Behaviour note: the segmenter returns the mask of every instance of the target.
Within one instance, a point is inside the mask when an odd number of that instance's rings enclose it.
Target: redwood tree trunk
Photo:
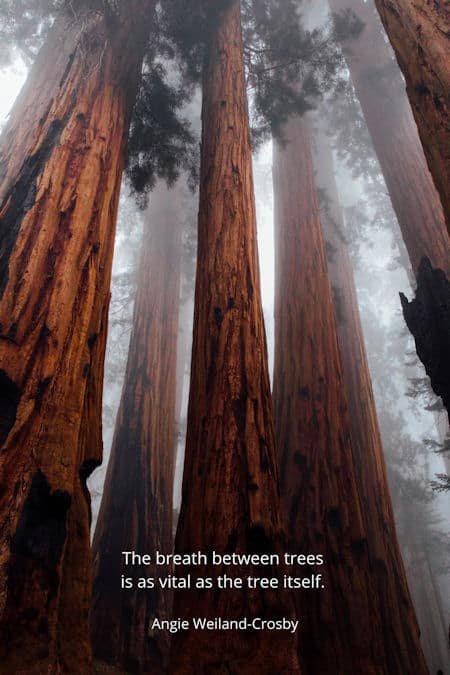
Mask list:
[[[101,460],[101,392],[114,229],[128,124],[142,58],[144,21],[143,15],[134,27],[130,19],[143,3],[133,2],[114,25],[99,10],[91,11],[83,5],[58,18],[18,100],[0,141],[0,453],[0,669],[1,673],[89,672],[88,612],[91,581],[89,535],[90,508],[85,478]]]
[[[379,597],[380,616],[389,674],[395,675],[410,672],[425,672],[418,628],[410,596],[403,562],[398,543],[381,439],[359,312],[352,267],[345,239],[345,227],[336,186],[331,148],[323,134],[316,141],[316,185],[326,192],[326,208],[322,209],[321,217],[327,244],[329,273],[334,293],[334,303],[339,347],[342,360],[343,376],[350,416],[350,432],[355,455],[356,474],[368,536],[368,545],[371,558],[376,568],[375,580]]]
[[[420,264],[424,256],[428,257],[434,268],[441,269],[448,278],[450,274],[450,244],[441,203],[425,160],[418,133],[407,97],[403,90],[404,85],[384,36],[381,24],[372,4],[357,0],[351,4],[353,11],[364,24],[364,29],[358,38],[346,41],[346,59],[383,174],[411,263],[413,273],[417,277]],[[424,325],[422,316],[419,325],[410,328],[419,342],[418,352],[424,353],[420,344],[424,339],[416,336],[421,332],[437,334],[432,340],[446,344],[447,338],[445,331],[441,334],[441,328],[447,321],[442,303],[424,307],[431,321]],[[432,377],[433,387],[438,396],[449,389],[448,363],[443,369],[442,358],[431,364],[429,359],[423,361],[428,373],[438,371],[440,380],[447,371],[444,387]],[[330,7],[337,13],[349,6],[349,0],[329,0]]]
[[[450,275],[450,247],[441,202],[428,168],[401,75],[397,68],[391,51],[384,38],[383,29],[372,3],[356,0],[351,3],[352,10],[365,25],[358,38],[344,41],[346,59],[352,79],[372,140],[415,275],[423,256],[428,256],[434,265]],[[330,8],[337,13],[349,7],[349,0],[329,0]]]
[[[170,615],[171,595],[170,591],[137,589],[125,590],[121,589],[121,575],[133,577],[134,569],[124,566],[122,551],[135,551],[141,553],[172,552],[172,494],[176,438],[175,424],[177,343],[180,277],[181,234],[180,211],[176,191],[169,191],[162,185],[152,194],[143,241],[130,347],[121,402],[119,409],[101,507],[93,544],[95,581],[91,624],[94,654],[98,659],[114,664],[131,672],[161,672],[168,650],[167,633],[157,632],[150,638],[149,623],[154,616],[164,620]],[[171,570],[149,566],[145,570],[145,576],[155,576]],[[140,567],[138,576],[144,576]]]
[[[450,228],[450,110],[449,103],[450,81],[449,37],[450,13],[447,2],[431,2],[427,0],[374,0],[406,81],[407,92],[414,114],[431,173],[442,200],[448,228]]]
[[[280,453],[281,489],[289,521],[290,549],[320,553],[325,555],[325,587],[322,591],[303,592],[297,601],[302,619],[300,654],[304,671],[324,675],[388,675],[404,673],[386,643],[383,624],[386,613],[381,611],[378,575],[386,575],[384,562],[375,560],[367,538],[362,499],[371,488],[360,486],[360,466],[353,446],[337,337],[331,288],[328,275],[308,130],[302,119],[292,117],[285,129],[286,145],[275,144],[274,161],[276,263],[274,397],[276,430]],[[425,674],[426,669],[419,655],[414,661],[415,672]],[[417,630],[414,621],[408,628]],[[408,594],[402,600],[410,602]]]
[[[278,485],[265,335],[261,306],[251,154],[243,59],[239,0],[231,0],[222,11],[213,10],[203,81],[203,117],[197,269],[193,347],[187,442],[182,504],[176,543],[176,552],[283,553],[284,541],[279,506]],[[177,634],[171,673],[228,673],[234,675],[298,673],[295,636],[286,632],[230,631],[187,631]],[[176,592],[174,616],[234,619],[292,616],[293,610],[289,596],[283,590],[197,590]],[[243,572],[239,569],[204,566],[191,569],[194,576],[215,577],[224,572],[233,577]],[[277,568],[248,567],[247,574],[254,576],[277,576]]]
[[[442,637],[448,635],[448,624],[443,627],[440,614],[439,599],[433,586],[433,580],[428,568],[425,554],[413,552],[417,559],[413,564],[411,572],[411,589],[417,609],[417,615],[421,621],[422,631],[421,638],[431,673],[436,673],[440,667],[443,673],[447,672],[450,664],[448,644]]]
[[[447,617],[443,615],[442,611],[440,590],[436,588],[428,560],[429,552],[423,532],[419,538],[411,524],[422,515],[417,511],[423,507],[419,502],[413,501],[406,489],[406,495],[394,478],[395,499],[397,500],[396,511],[402,542],[402,547],[410,588],[421,630],[421,641],[430,671],[434,675],[440,668],[444,673],[449,672],[450,662],[450,654],[448,646],[448,628]],[[398,439],[393,440],[392,449],[394,453],[398,452]]]

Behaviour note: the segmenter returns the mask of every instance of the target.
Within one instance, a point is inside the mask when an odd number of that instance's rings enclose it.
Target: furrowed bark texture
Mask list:
[[[136,589],[138,577],[163,576],[171,570],[163,567],[132,568],[124,565],[122,550],[153,554],[157,550],[167,554],[173,551],[172,526],[172,494],[176,440],[175,427],[177,340],[180,282],[181,229],[177,187],[171,192],[161,185],[152,195],[144,232],[130,347],[121,402],[118,413],[100,512],[93,543],[95,581],[91,622],[94,657],[136,673],[161,672],[168,653],[168,634],[160,631],[150,637],[149,625],[152,618],[168,619],[171,608],[171,592],[157,587],[153,590]],[[121,575],[134,578],[135,589],[125,590],[121,588]]]
[[[298,593],[298,611],[302,621],[300,636],[300,658],[304,672],[326,675],[391,674],[385,648],[375,575],[368,549],[358,485],[357,463],[350,436],[350,426],[338,346],[331,288],[328,275],[308,130],[301,118],[292,118],[284,129],[286,145],[275,143],[274,160],[276,283],[275,298],[275,343],[274,398],[276,434],[280,456],[281,488],[289,524],[290,550],[325,555],[324,578],[325,589]],[[308,574],[303,567],[300,574]]]
[[[391,50],[385,40],[383,27],[372,3],[366,3],[359,0],[351,3],[352,10],[365,26],[357,39],[347,40],[343,45],[346,52],[346,59],[357,95],[360,102],[399,225],[404,244],[408,254],[414,276],[416,277],[422,257],[427,256],[435,267],[442,270],[449,278],[450,272],[450,244],[441,202],[425,159],[418,132],[400,73]],[[338,14],[349,6],[349,0],[329,0],[330,8]],[[410,268],[405,260],[405,270]],[[402,243],[398,242],[401,251]]]
[[[435,267],[442,269],[448,275],[450,271],[450,243],[440,199],[428,167],[402,79],[390,47],[385,41],[382,26],[373,4],[359,0],[351,3],[352,10],[365,25],[358,38],[344,41],[345,55],[352,79],[383,174],[415,275],[423,255],[428,256]],[[338,14],[350,5],[349,0],[329,0],[330,8]]]
[[[176,552],[283,552],[284,540],[279,509],[279,499],[265,333],[261,306],[251,154],[243,61],[239,0],[232,0],[214,19],[203,79],[203,129],[194,332],[186,455],[182,505],[176,540]],[[171,673],[225,673],[239,675],[299,673],[296,652],[296,637],[283,632],[231,631],[189,631],[180,632],[175,643]],[[228,618],[293,616],[293,606],[286,591],[240,590],[214,591],[176,591],[174,617]],[[232,577],[243,574],[238,568],[206,566],[193,568],[192,575],[215,577],[225,572]],[[277,568],[247,567],[246,575],[278,576]]]
[[[88,672],[90,659],[88,616],[91,579],[89,535],[90,509],[85,479],[101,459],[101,394],[114,229],[128,124],[142,59],[141,26],[132,38],[137,50],[130,54],[132,23],[124,16],[111,26],[100,11],[89,11],[84,4],[72,14],[60,16],[37,60],[2,135],[0,146],[0,665],[1,673]]]
[[[315,147],[316,185],[325,191],[326,204],[320,213],[327,244],[329,274],[332,285],[339,347],[342,360],[343,377],[350,415],[350,433],[355,455],[355,463],[357,482],[362,501],[368,539],[368,546],[375,574],[388,673],[400,675],[407,672],[427,673],[421,647],[419,631],[408,587],[405,570],[398,542],[382,444],[365,346],[352,267],[345,239],[345,226],[337,192],[331,149],[323,133],[316,138]]]
[[[447,2],[430,2],[430,0],[374,0],[406,81],[406,88],[430,170],[442,200],[447,226],[450,232],[450,62],[449,56],[450,44],[449,30],[450,22],[450,12]]]

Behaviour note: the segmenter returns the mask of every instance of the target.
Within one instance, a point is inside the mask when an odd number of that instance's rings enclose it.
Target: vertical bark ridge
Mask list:
[[[372,563],[376,571],[376,581],[389,673],[425,672],[418,627],[409,591],[403,562],[398,543],[394,517],[385,464],[384,455],[364,340],[352,267],[345,239],[345,225],[336,186],[331,148],[322,134],[316,141],[315,163],[317,171],[316,185],[325,190],[326,207],[321,210],[321,219],[327,244],[329,273],[334,293],[334,303],[339,347],[342,360],[344,383],[348,402],[351,438],[355,453],[355,465],[358,488],[362,499],[364,516],[368,535],[368,546]]]
[[[303,592],[298,596],[298,609],[303,625],[300,635],[300,656],[304,670],[329,675],[366,674],[391,675],[383,634],[382,620],[375,577],[379,573],[371,558],[358,483],[357,461],[353,445],[338,343],[331,288],[328,275],[308,130],[301,118],[291,118],[285,129],[286,145],[275,144],[274,158],[276,264],[274,405],[276,430],[281,465],[281,490],[289,522],[290,548],[299,551],[325,555],[325,588],[319,591]]]
[[[428,167],[410,105],[404,88],[404,84],[391,51],[383,36],[383,29],[373,5],[359,1],[351,5],[352,10],[365,26],[358,38],[344,41],[345,55],[352,79],[384,177],[394,211],[397,217],[413,270],[416,275],[422,256],[428,256],[435,266],[450,274],[450,244],[441,202]],[[331,10],[341,12],[349,6],[348,0],[329,0]]]
[[[431,2],[427,0],[374,0],[406,81],[406,88],[430,170],[441,198],[448,228],[450,232],[450,109],[449,102],[450,80],[449,37],[450,11],[447,3]]]
[[[359,0],[351,5],[352,10],[364,25],[359,38],[345,41],[343,45],[352,79],[381,168],[411,264],[413,275],[417,277],[422,258],[427,257],[435,268],[442,270],[448,278],[450,274],[450,244],[441,201],[428,167],[403,81],[392,52],[384,38],[383,27],[372,4]],[[331,10],[341,12],[350,6],[348,0],[329,0]],[[400,251],[403,245],[399,242]],[[410,270],[407,263],[405,269]]]
[[[101,460],[101,386],[114,231],[128,125],[142,60],[141,30],[149,23],[141,17],[141,28],[132,36],[136,49],[129,55],[131,20],[110,25],[102,12],[91,10],[83,4],[74,14],[60,14],[14,107],[0,142],[0,366],[0,401],[8,400],[8,416],[3,422],[0,455],[0,672],[37,673],[62,669],[74,635],[80,641],[70,666],[72,673],[87,673],[90,660],[87,615],[89,592],[89,501],[84,479]]]
[[[284,539],[279,509],[279,497],[265,334],[261,307],[252,165],[243,59],[239,0],[232,0],[220,11],[214,10],[214,26],[210,36],[203,77],[203,121],[198,234],[198,254],[191,381],[182,505],[176,541],[176,552],[283,552]],[[191,629],[177,636],[171,672],[175,674],[198,672],[240,674],[298,673],[295,636],[282,633],[247,631],[195,631]],[[289,596],[282,591],[244,590],[180,591],[175,593],[175,616],[235,619],[246,617],[292,616],[293,610]],[[194,575],[216,577],[225,571],[232,576],[243,574],[241,569],[207,567],[194,568]],[[248,568],[246,575],[278,575],[277,569]]]

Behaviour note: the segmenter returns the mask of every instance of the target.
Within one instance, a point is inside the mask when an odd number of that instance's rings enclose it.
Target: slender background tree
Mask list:
[[[121,575],[129,576],[129,570],[125,568],[122,551],[151,551],[172,552],[172,499],[176,443],[176,393],[177,345],[182,233],[181,188],[176,186],[170,195],[165,187],[161,186],[153,194],[146,216],[130,347],[121,404],[119,410],[100,512],[93,544],[95,579],[93,605],[91,618],[94,653],[99,659],[121,666],[131,672],[162,672],[168,656],[167,633],[161,632],[150,637],[148,629],[152,617],[169,618],[171,610],[171,592],[159,589],[152,592],[137,588],[137,578],[134,589],[124,592],[121,586]],[[169,573],[171,568],[153,569],[153,575]]]
[[[450,65],[448,57],[449,42],[448,31],[450,13],[446,3],[430,3],[425,0],[388,0],[374,0],[406,81],[407,90],[429,166],[441,198],[448,227],[450,232],[450,129],[448,93],[450,89]]]

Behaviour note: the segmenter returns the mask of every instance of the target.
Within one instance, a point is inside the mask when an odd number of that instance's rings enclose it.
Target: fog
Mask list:
[[[374,186],[371,178],[355,177],[336,147],[334,152],[340,198],[347,224],[361,316],[390,479],[400,472],[423,489],[422,501],[416,505],[417,512],[426,507],[430,512],[430,542],[438,537],[443,556],[448,562],[450,493],[433,491],[431,484],[437,474],[447,473],[443,454],[436,451],[447,434],[446,414],[426,384],[426,375],[414,352],[414,343],[406,328],[401,311],[399,291],[412,298],[411,275],[399,262],[403,254],[398,245],[398,224],[392,209],[388,192],[379,168],[377,199],[373,202]],[[123,183],[114,260],[112,294],[104,390],[104,463],[91,477],[89,483],[92,496],[93,528],[98,513],[114,430],[115,417],[120,400],[131,328],[137,268],[145,213],[136,205],[128,185]],[[268,141],[254,155],[254,171],[262,292],[270,366],[272,372],[274,349],[274,251],[272,167],[272,144]],[[192,331],[194,261],[192,257],[192,233],[186,232],[182,287],[180,293],[180,325],[178,373],[181,398],[177,423],[179,432],[173,510],[178,511],[180,503],[184,445],[189,389],[189,356]],[[438,641],[444,655],[450,608],[450,579],[448,565],[445,570],[436,556],[436,545],[430,543],[428,563],[435,578],[440,616]],[[0,124],[4,120],[26,76],[25,65],[18,57],[13,65],[0,71]],[[402,502],[401,487],[392,485],[398,529],[407,568],[412,554],[406,542],[414,541],[417,521],[405,522],[406,504]],[[186,209],[191,215],[191,227],[194,232],[198,196],[182,187]],[[358,215],[364,215],[364,227],[358,231]],[[379,221],[380,199],[385,216],[383,223]],[[413,391],[420,380],[422,394]],[[414,587],[414,579],[411,573],[410,584]],[[450,667],[447,650],[446,668]],[[423,540],[417,545],[423,548]]]

